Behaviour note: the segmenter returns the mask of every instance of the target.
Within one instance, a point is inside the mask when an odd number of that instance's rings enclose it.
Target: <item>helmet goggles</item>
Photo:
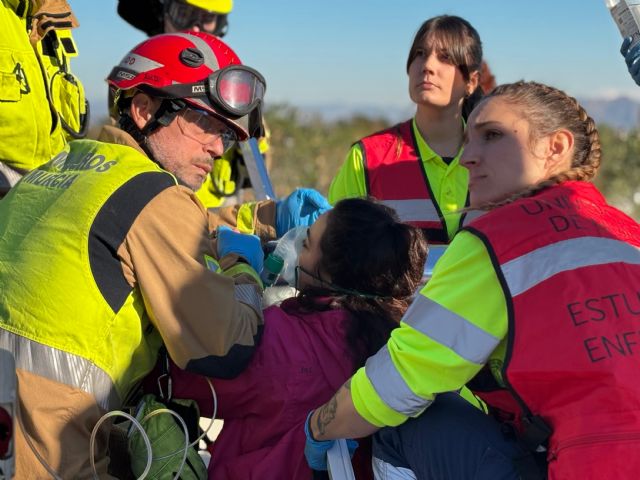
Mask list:
[[[208,33],[215,33],[216,25],[220,13],[210,11],[194,6],[190,5],[179,0],[167,0],[165,4],[165,14],[173,26],[178,30],[188,30],[196,26]],[[214,27],[206,28],[208,24],[213,24]]]
[[[159,89],[160,97],[171,99],[207,98],[217,112],[232,119],[236,119],[247,115],[260,105],[263,100],[266,87],[266,83],[263,76],[252,68],[242,65],[232,65],[216,71],[202,81],[194,83],[170,85]]]

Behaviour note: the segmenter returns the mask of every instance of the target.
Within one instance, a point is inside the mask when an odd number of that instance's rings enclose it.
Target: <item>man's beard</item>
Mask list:
[[[189,175],[190,179],[182,175],[183,171],[191,168],[194,159],[190,159],[191,163],[184,163],[184,161],[180,156],[180,149],[169,142],[158,137],[158,135],[147,137],[147,145],[153,156],[153,160],[165,170],[169,172],[175,176],[179,184],[183,185],[195,191],[199,190],[207,176],[199,177],[195,175]],[[214,160],[210,157],[204,155],[195,163],[212,165]]]

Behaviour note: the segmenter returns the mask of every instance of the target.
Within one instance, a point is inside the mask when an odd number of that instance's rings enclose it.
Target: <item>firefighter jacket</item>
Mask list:
[[[14,353],[21,383],[19,395],[29,435],[50,463],[65,478],[89,478],[88,444],[90,431],[104,411],[121,407],[137,382],[153,368],[159,346],[163,341],[174,361],[185,369],[214,376],[229,377],[238,374],[249,361],[262,328],[261,293],[255,273],[232,254],[218,260],[207,213],[190,189],[178,185],[175,178],[150,160],[125,133],[112,128],[115,143],[80,140],[73,142],[47,163],[25,175],[0,204],[0,346]],[[41,467],[31,457],[29,447],[19,442],[18,471],[40,472]],[[98,457],[103,469],[105,449],[98,448]]]

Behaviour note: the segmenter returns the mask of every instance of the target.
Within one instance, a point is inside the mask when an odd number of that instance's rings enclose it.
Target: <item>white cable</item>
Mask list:
[[[213,402],[213,412],[211,420],[207,428],[200,436],[197,440],[193,442],[190,446],[191,447],[195,445],[207,435],[213,426],[217,415],[217,396],[215,390],[211,381],[208,377],[204,377],[208,384],[210,388],[212,394]]]
[[[115,416],[122,416],[131,421],[134,426],[138,429],[141,434],[147,450],[147,463],[142,475],[136,480],[144,480],[151,469],[152,461],[152,449],[150,441],[146,432],[140,423],[134,417],[127,413],[122,411],[110,411],[100,418],[94,427],[91,434],[89,447],[90,461],[94,476],[94,479],[99,479],[95,464],[94,454],[95,444],[95,440],[98,429],[108,418]]]
[[[19,425],[23,433],[25,440],[37,459],[52,477],[56,480],[63,480],[52,467],[50,467],[43,457],[39,453],[31,441],[30,436],[27,431],[22,420],[21,411],[21,403],[20,397],[18,392],[18,400],[16,403],[16,413]]]
[[[145,431],[137,420],[125,412],[117,411],[112,411],[102,416],[95,425],[91,434],[90,441],[90,461],[95,480],[99,478],[96,470],[94,456],[94,446],[96,434],[99,427],[107,418],[118,415],[126,417],[140,430],[147,449],[147,465],[143,473],[138,480],[143,480],[148,473],[151,467],[151,445]],[[37,450],[33,444],[23,422],[21,414],[21,401],[18,393],[18,400],[16,403],[16,413],[18,421],[26,442],[39,462],[55,480],[64,480],[58,474],[46,461]]]
[[[150,471],[153,461],[164,459],[174,456],[182,451],[183,455],[182,461],[176,475],[173,480],[177,480],[185,465],[188,452],[188,449],[198,444],[209,432],[213,426],[217,413],[217,396],[212,383],[209,378],[204,377],[210,388],[213,400],[213,414],[208,427],[196,440],[190,444],[188,442],[188,429],[185,422],[180,415],[169,409],[158,409],[148,414],[139,422],[132,416],[125,412],[116,410],[107,413],[98,420],[91,433],[89,446],[90,462],[94,475],[94,479],[99,479],[95,464],[94,452],[95,448],[95,441],[99,427],[109,418],[116,416],[122,416],[130,420],[135,427],[139,430],[147,450],[147,462],[144,470],[137,480],[144,480]],[[185,435],[185,447],[174,452],[160,457],[153,458],[151,443],[147,434],[141,424],[143,422],[159,413],[169,413],[179,420]],[[23,432],[26,442],[38,460],[51,476],[56,480],[63,480],[38,452],[32,442],[28,433],[24,426],[21,415],[20,400],[16,404],[16,412],[19,424]]]
[[[142,423],[151,418],[161,413],[168,413],[175,417],[180,423],[183,429],[185,437],[185,444],[183,450],[182,448],[183,454],[182,459],[179,467],[173,480],[178,480],[186,462],[189,448],[189,433],[186,424],[181,416],[177,413],[167,408],[161,408],[153,411],[148,414],[139,422]],[[153,460],[158,460],[168,458],[173,456],[180,452],[180,449],[170,454],[160,457],[153,458]],[[143,479],[145,476],[141,476],[139,480]],[[147,475],[145,471],[143,475]]]
[[[196,445],[208,434],[214,423],[217,413],[217,396],[212,383],[209,378],[204,377],[210,388],[213,400],[213,415],[208,427],[199,437],[190,444],[188,443],[189,435],[187,426],[182,417],[174,411],[166,408],[154,410],[141,419],[140,423],[143,423],[147,420],[160,413],[169,413],[178,419],[184,431],[185,437],[185,445],[183,449],[179,449],[171,453],[158,457],[153,457],[153,461],[166,459],[174,456],[181,452],[182,452],[182,459],[179,467],[173,480],[178,480],[186,462],[189,448],[191,448]],[[142,476],[137,480],[142,480],[147,473],[147,468]],[[148,441],[148,437],[144,431],[143,436],[147,442]],[[142,427],[140,427],[142,433],[143,431]],[[148,447],[150,453],[150,444]],[[148,466],[150,469],[150,465],[148,462]]]
[[[196,446],[209,432],[213,426],[217,413],[217,396],[214,388],[212,383],[208,377],[204,377],[208,384],[210,388],[212,394],[213,402],[213,414],[209,425],[198,438],[188,445],[188,449],[189,448]],[[154,460],[159,460],[168,458],[173,456],[180,452],[180,450],[176,450],[176,451],[166,455],[159,457],[154,458]]]

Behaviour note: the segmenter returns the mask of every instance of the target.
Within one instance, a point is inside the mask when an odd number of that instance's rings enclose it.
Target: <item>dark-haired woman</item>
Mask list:
[[[395,214],[384,205],[365,199],[349,199],[337,203],[333,209],[320,217],[309,230],[299,260],[297,285],[299,296],[264,311],[265,326],[262,339],[248,368],[234,380],[214,380],[219,402],[219,415],[225,422],[222,432],[212,447],[212,458],[209,470],[209,479],[311,479],[311,472],[303,456],[305,439],[303,428],[306,416],[311,408],[324,401],[375,352],[384,344],[406,310],[408,301],[420,282],[427,251],[426,240],[419,229],[399,222]],[[204,378],[184,372],[172,372],[175,397],[196,398],[205,415],[211,415],[211,392]],[[353,460],[358,479],[371,478],[371,460],[366,448],[359,448]]]
[[[408,55],[406,66],[409,80],[409,96],[417,106],[414,118],[362,139],[352,147],[345,162],[331,184],[329,195],[330,204],[344,198],[370,195],[395,209],[401,219],[423,229],[430,243],[448,243],[458,229],[461,217],[460,210],[466,205],[467,195],[468,171],[458,163],[462,151],[464,120],[481,94],[479,79],[482,60],[482,45],[477,31],[465,20],[456,16],[443,15],[429,19],[418,30]]]

